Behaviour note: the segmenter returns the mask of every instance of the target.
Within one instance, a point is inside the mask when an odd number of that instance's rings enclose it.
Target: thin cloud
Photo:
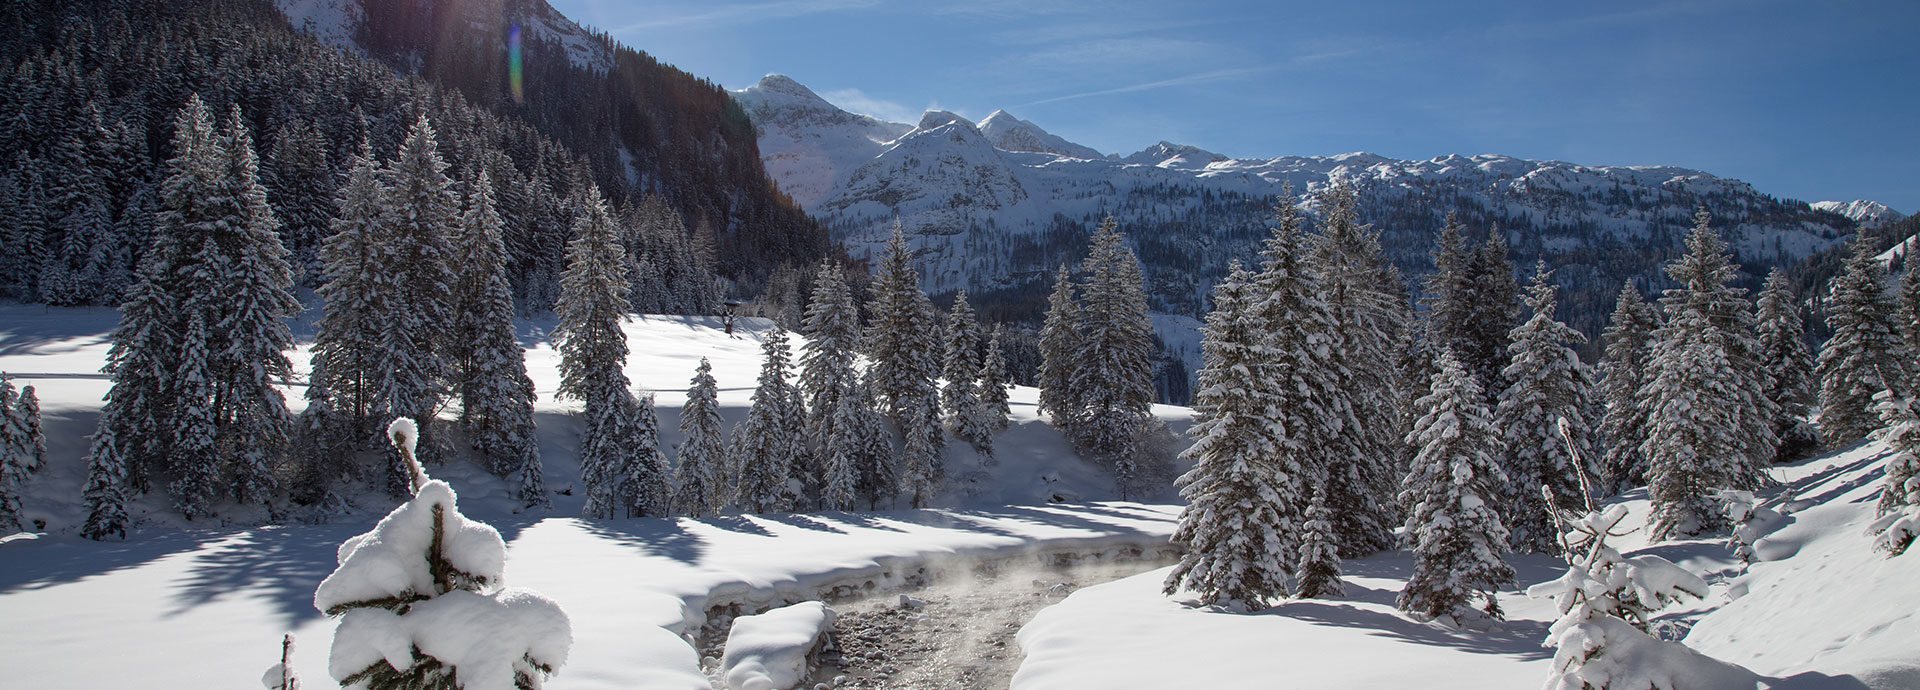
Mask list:
[[[841,108],[850,112],[871,116],[884,121],[910,123],[917,122],[923,111],[912,108],[892,101],[871,96],[856,88],[849,88],[822,92],[821,97]]]
[[[638,30],[710,25],[745,24],[771,20],[871,8],[880,5],[883,0],[777,0],[769,2],[729,5],[717,7],[684,8],[685,12],[675,13],[670,10],[654,18],[621,26],[609,33],[620,34]]]
[[[1219,81],[1271,71],[1275,67],[1262,67],[1226,69],[1192,74],[1166,79],[1112,88],[1074,93],[1034,101],[1017,106],[1021,108],[1083,98],[1130,93]]]

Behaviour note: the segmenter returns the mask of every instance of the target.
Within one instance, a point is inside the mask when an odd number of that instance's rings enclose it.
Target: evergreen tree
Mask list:
[[[292,368],[286,353],[294,344],[287,320],[300,313],[300,303],[290,292],[294,280],[279,234],[280,225],[267,201],[265,189],[258,180],[257,161],[238,107],[231,112],[223,141],[227,157],[221,197],[234,205],[236,221],[219,224],[209,244],[217,248],[217,298],[211,306],[208,374],[213,378],[211,391],[220,446],[230,468],[234,499],[244,503],[262,502],[278,486],[272,469],[284,457],[289,441],[291,419],[275,380],[291,378]]]
[[[1078,409],[1072,435],[1076,446],[1098,464],[1112,469],[1122,501],[1139,492],[1142,475],[1139,440],[1152,404],[1152,333],[1138,261],[1124,243],[1115,221],[1109,216],[1094,235],[1084,269],[1088,275],[1079,322],[1080,337],[1067,384],[1075,391]]]
[[[1652,537],[1660,540],[1676,534],[1693,535],[1727,526],[1714,495],[1718,490],[1731,484],[1741,460],[1733,436],[1739,433],[1726,402],[1739,396],[1722,334],[1701,310],[1679,309],[1662,328],[1650,359],[1648,382],[1641,392],[1650,422],[1643,452],[1649,459],[1649,491],[1653,504]]]
[[[517,341],[512,321],[514,310],[511,288],[507,279],[501,218],[495,213],[490,179],[484,169],[472,183],[452,256],[461,278],[454,295],[452,351],[456,381],[462,402],[461,421],[486,467],[499,476],[521,480],[516,492],[524,507],[549,505],[533,423],[534,386],[526,371],[524,351]]]
[[[1581,333],[1553,318],[1558,298],[1543,260],[1537,265],[1535,278],[1526,300],[1533,316],[1511,332],[1511,361],[1501,373],[1509,385],[1498,397],[1493,426],[1506,442],[1504,472],[1510,481],[1502,501],[1502,523],[1508,527],[1513,551],[1557,554],[1559,533],[1542,489],[1550,490],[1554,504],[1570,510],[1587,504],[1584,476],[1591,476],[1595,470],[1582,464],[1591,452],[1591,422],[1586,416],[1592,394],[1590,381],[1574,347],[1587,341]]]
[[[630,428],[622,435],[627,439],[625,448],[629,463],[624,475],[621,491],[630,504],[630,514],[635,517],[666,517],[671,514],[669,505],[671,490],[672,469],[659,446],[659,421],[656,412],[654,395],[650,392],[637,396],[635,410],[630,417]]]
[[[1436,239],[1436,248],[1431,256],[1435,269],[1424,278],[1427,331],[1434,351],[1450,349],[1457,353],[1471,352],[1474,347],[1474,329],[1472,321],[1475,315],[1478,287],[1474,279],[1472,263],[1475,257],[1465,246],[1464,225],[1450,212]],[[1424,385],[1415,385],[1421,396],[1425,395]]]
[[[26,436],[25,444],[26,448],[27,467],[31,470],[37,470],[45,466],[46,452],[46,441],[42,425],[40,407],[35,387],[29,384],[22,387],[16,406],[16,414],[23,424]]]
[[[1863,236],[1855,239],[1844,273],[1834,279],[1826,305],[1826,320],[1834,333],[1819,354],[1816,372],[1820,380],[1821,432],[1829,444],[1840,445],[1860,439],[1881,425],[1874,411],[1874,395],[1903,385],[1911,375],[1908,353],[1893,321],[1894,304],[1887,294],[1885,267],[1875,258],[1873,245]]]
[[[1338,534],[1333,523],[1334,515],[1326,500],[1326,489],[1316,488],[1312,493],[1312,500],[1306,513],[1301,536],[1300,556],[1295,573],[1298,583],[1300,598],[1327,598],[1339,596],[1346,590],[1341,580],[1340,559],[1337,548]]]
[[[380,416],[377,362],[382,356],[384,314],[396,307],[395,289],[383,267],[392,261],[386,254],[392,249],[380,220],[385,192],[369,145],[363,138],[336,202],[338,216],[331,222],[332,233],[320,247],[323,280],[317,291],[324,301],[311,352],[313,369],[307,394],[309,404],[305,424],[317,438],[309,465],[323,483],[339,479],[352,471],[342,457],[369,444],[377,437]]]
[[[204,319],[199,312],[188,314],[188,323],[178,343],[178,360],[172,392],[177,396],[171,420],[176,424],[175,439],[167,465],[173,478],[168,488],[176,508],[189,519],[211,515],[219,486],[219,471],[210,378],[206,370],[208,337]]]
[[[1599,386],[1606,405],[1601,431],[1606,443],[1603,471],[1613,490],[1645,482],[1647,460],[1641,451],[1646,438],[1647,420],[1641,405],[1640,391],[1646,382],[1646,366],[1653,331],[1659,325],[1656,310],[1643,300],[1630,281],[1623,286],[1610,322],[1603,336],[1606,350],[1600,364],[1603,376]]]
[[[326,137],[308,119],[296,117],[278,127],[266,157],[268,165],[263,175],[283,226],[292,265],[298,280],[305,282],[319,276],[322,269],[319,253],[320,245],[331,232],[330,223],[334,210],[332,206],[334,187]]]
[[[1440,355],[1440,371],[1433,376],[1429,394],[1418,401],[1417,418],[1408,441],[1421,448],[1404,485],[1403,503],[1411,507],[1405,529],[1415,555],[1414,571],[1397,600],[1399,609],[1427,618],[1451,617],[1456,622],[1472,615],[1471,603],[1476,597],[1485,600],[1479,609],[1486,615],[1498,619],[1502,614],[1493,594],[1498,587],[1514,582],[1515,571],[1502,557],[1509,536],[1493,504],[1507,480],[1495,459],[1500,451],[1500,440],[1490,421],[1478,384],[1450,349]]]
[[[636,501],[621,495],[630,474],[630,453],[643,452],[628,445],[634,429],[635,404],[624,369],[629,349],[621,323],[628,310],[629,292],[623,269],[623,253],[605,203],[596,190],[590,190],[573,225],[574,237],[568,246],[568,265],[561,279],[561,295],[555,307],[558,322],[553,333],[561,356],[559,396],[582,401],[586,424],[581,443],[582,480],[588,496],[588,516],[617,517]]]
[[[1276,205],[1277,225],[1263,246],[1261,271],[1253,277],[1252,330],[1265,334],[1267,357],[1261,367],[1246,374],[1246,385],[1259,387],[1263,395],[1274,402],[1275,431],[1283,431],[1287,439],[1280,462],[1296,477],[1278,499],[1290,506],[1289,521],[1295,534],[1290,543],[1298,544],[1302,510],[1309,503],[1309,488],[1331,482],[1333,476],[1353,470],[1352,446],[1342,437],[1358,429],[1350,397],[1337,389],[1343,380],[1353,380],[1345,370],[1346,360],[1336,355],[1337,317],[1326,299],[1328,291],[1303,244],[1302,219],[1289,196]],[[1336,534],[1340,528],[1339,508],[1332,503],[1335,495],[1329,490],[1328,508],[1334,512]],[[1298,562],[1288,562],[1297,571]],[[1343,474],[1343,482],[1354,475]]]
[[[822,446],[820,457],[822,470],[820,504],[822,509],[844,511],[853,510],[862,485],[861,472],[865,449],[860,434],[865,417],[872,413],[864,408],[859,390],[844,391],[834,403],[829,424],[831,435]],[[877,501],[877,492],[869,491],[871,500]]]
[[[989,432],[1003,431],[1009,427],[1010,410],[1008,397],[1011,384],[1008,379],[1007,366],[1002,343],[1002,327],[996,323],[990,335],[980,375],[980,399]]]
[[[1720,418],[1729,425],[1726,446],[1697,451],[1714,458],[1709,465],[1726,468],[1717,478],[1721,488],[1752,489],[1767,480],[1763,468],[1773,461],[1779,442],[1773,431],[1774,404],[1763,395],[1767,376],[1758,358],[1752,306],[1743,296],[1744,290],[1729,285],[1737,273],[1726,244],[1710,226],[1711,217],[1704,210],[1696,214],[1696,224],[1687,241],[1688,252],[1668,266],[1669,275],[1681,286],[1667,291],[1660,301],[1668,323],[1656,332],[1656,340],[1675,342],[1692,337],[1697,344],[1721,348],[1720,355],[1731,368],[1724,372],[1727,396],[1706,399],[1705,403],[1718,409],[1702,411],[1703,415]],[[1719,335],[1708,341],[1684,334],[1674,325],[1680,312],[1694,312]],[[1650,383],[1659,377],[1653,372],[1671,369],[1678,361],[1658,362],[1663,352],[1670,357],[1681,355],[1684,349],[1658,342],[1648,366]],[[1661,398],[1647,396],[1643,390],[1643,411],[1664,405]],[[1663,462],[1663,456],[1648,449],[1654,445],[1643,445],[1650,467]]]
[[[1355,211],[1357,196],[1351,187],[1343,183],[1329,188],[1319,199],[1323,214],[1322,230],[1311,242],[1312,265],[1319,274],[1333,324],[1333,357],[1339,364],[1333,371],[1340,377],[1331,390],[1345,397],[1344,406],[1369,423],[1352,425],[1331,439],[1324,489],[1338,534],[1336,542],[1344,555],[1358,557],[1391,547],[1393,538],[1388,509],[1376,499],[1393,492],[1395,459],[1401,455],[1400,383],[1395,368],[1376,365],[1393,359],[1399,348],[1409,316],[1405,301],[1392,289],[1399,275],[1384,259],[1376,232],[1371,226],[1358,224]]]
[[[1891,392],[1883,392],[1878,397],[1877,411],[1884,425],[1874,433],[1877,439],[1887,444],[1893,450],[1893,456],[1886,462],[1880,497],[1876,506],[1876,515],[1884,516],[1909,510],[1920,505],[1920,406],[1914,398],[1896,395]]]
[[[1183,586],[1200,593],[1203,603],[1253,610],[1290,595],[1290,578],[1303,527],[1297,498],[1304,495],[1309,469],[1303,462],[1309,439],[1276,415],[1286,412],[1285,398],[1259,375],[1276,369],[1277,362],[1260,309],[1262,299],[1249,274],[1235,261],[1215,290],[1202,344],[1204,362],[1193,404],[1197,419],[1190,433],[1195,442],[1182,455],[1194,465],[1175,482],[1187,503],[1172,539],[1185,553],[1165,582],[1164,591],[1171,595]]]
[[[710,362],[703,356],[688,392],[679,427],[684,438],[678,449],[672,503],[673,514],[697,518],[714,516],[725,503],[728,490],[720,473],[724,461],[723,430],[717,400],[717,384],[712,376]]]
[[[1767,374],[1764,395],[1774,403],[1777,413],[1772,426],[1781,443],[1775,462],[1795,460],[1818,444],[1805,420],[1814,395],[1811,386],[1812,357],[1806,345],[1804,320],[1800,304],[1784,271],[1776,267],[1769,275],[1765,287],[1757,303],[1756,318],[1758,357]]]
[[[940,393],[947,428],[956,436],[968,442],[983,456],[992,457],[992,430],[978,385],[982,363],[980,355],[981,337],[979,325],[967,300],[965,290],[956,293],[955,301],[947,321],[947,338],[943,368],[946,384]]]
[[[843,400],[848,419],[853,420],[848,442],[854,450],[855,495],[866,503],[869,510],[877,509],[879,501],[896,495],[898,472],[892,435],[886,428],[884,415],[880,411],[867,379],[856,380],[853,388]]]
[[[1053,425],[1071,436],[1075,421],[1074,415],[1078,410],[1077,393],[1070,384],[1079,342],[1080,307],[1075,297],[1075,284],[1067,267],[1063,265],[1057,271],[1040,337],[1040,363],[1036,385],[1039,389],[1038,411],[1049,415]]]
[[[1909,353],[1920,353],[1920,263],[1909,257],[1901,281],[1896,306],[1896,321],[1903,337],[1906,348]],[[1920,387],[1920,380],[1915,380],[1910,387]],[[1911,372],[1920,378],[1920,371]]]
[[[1511,330],[1516,326],[1520,303],[1520,289],[1515,277],[1504,232],[1496,227],[1490,230],[1486,240],[1470,260],[1470,272],[1475,284],[1468,325],[1472,350],[1468,353],[1458,353],[1473,372],[1490,400],[1508,385],[1501,373],[1507,364]]]
[[[395,158],[384,169],[379,241],[371,271],[388,305],[373,314],[373,329],[381,338],[380,346],[374,349],[370,368],[374,373],[375,417],[407,416],[421,425],[421,461],[436,461],[444,448],[433,423],[452,374],[446,344],[452,330],[452,292],[457,282],[451,264],[450,242],[460,224],[459,204],[439,151],[435,129],[423,113],[411,126]],[[400,492],[397,475],[392,490]]]
[[[775,513],[793,510],[794,498],[787,481],[798,471],[796,452],[805,442],[802,411],[794,409],[799,396],[787,378],[789,351],[786,332],[777,326],[763,342],[764,363],[747,418],[734,429],[729,455],[730,475],[736,479],[737,506],[746,513]]]
[[[839,265],[828,260],[819,267],[806,311],[804,327],[809,339],[802,347],[800,366],[800,390],[806,401],[809,435],[814,445],[822,449],[822,456],[837,432],[835,425],[838,403],[855,384],[857,374],[853,369],[859,337],[858,311]],[[806,480],[808,495],[819,495],[822,474],[808,467],[797,468]]]
[[[101,422],[92,439],[87,459],[88,473],[83,495],[88,508],[88,516],[81,532],[82,536],[94,540],[104,540],[111,534],[125,540],[130,519],[127,512],[127,458],[124,445],[117,437],[116,430],[125,426],[110,416],[122,414],[113,400],[109,399],[101,413]]]
[[[872,287],[871,318],[867,334],[868,354],[871,359],[872,384],[875,395],[885,403],[889,417],[904,430],[922,414],[921,398],[934,395],[936,425],[938,418],[937,377],[939,373],[939,342],[931,303],[919,286],[919,275],[912,262],[912,253],[897,222]]]
[[[9,532],[24,529],[25,523],[22,514],[22,494],[29,475],[29,449],[24,424],[17,416],[14,404],[15,390],[11,380],[0,372],[0,531]]]

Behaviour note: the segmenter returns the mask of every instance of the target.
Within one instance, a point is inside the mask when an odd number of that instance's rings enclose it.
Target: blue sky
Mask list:
[[[1130,153],[1164,139],[1242,158],[1368,152],[1399,158],[1488,153],[1598,165],[1679,165],[1744,180],[1773,195],[1804,200],[1869,198],[1908,213],[1920,212],[1920,53],[1911,34],[1920,24],[1920,1],[1707,0],[1696,2],[1327,2],[980,0],[951,3],[887,0],[549,0],[563,13],[694,74],[737,89],[775,72],[787,74],[848,110],[914,123],[925,108],[945,108],[977,120],[998,108],[1102,152]]]

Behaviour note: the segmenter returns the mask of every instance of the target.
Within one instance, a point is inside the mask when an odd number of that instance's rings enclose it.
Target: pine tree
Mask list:
[[[1007,366],[1002,344],[1002,327],[997,323],[991,332],[980,374],[980,399],[988,429],[992,432],[1004,431],[1009,425],[1010,410],[1008,397],[1011,384],[1008,379]]]
[[[1819,354],[1816,372],[1820,380],[1820,430],[1829,444],[1838,445],[1858,440],[1881,425],[1874,411],[1873,397],[1880,392],[1901,386],[1911,377],[1909,355],[1893,321],[1894,304],[1887,294],[1885,268],[1875,259],[1871,242],[1863,237],[1853,241],[1853,252],[1842,275],[1834,279],[1826,305],[1826,320],[1834,333]]]
[[[437,461],[443,449],[434,421],[452,373],[446,345],[452,330],[452,291],[457,282],[450,261],[450,242],[460,223],[458,198],[444,170],[448,167],[439,154],[436,131],[423,113],[412,125],[395,158],[382,171],[384,185],[380,218],[380,241],[371,270],[388,303],[387,308],[374,313],[373,331],[381,335],[381,345],[374,350],[370,368],[375,374],[375,417],[406,416],[421,424],[421,461]]]
[[[720,474],[724,460],[723,431],[717,400],[717,385],[711,374],[711,364],[703,357],[692,381],[682,413],[680,428],[684,438],[678,450],[672,501],[673,514],[697,518],[714,516],[726,502],[727,489]]]
[[[1262,367],[1247,374],[1247,385],[1258,386],[1274,403],[1276,427],[1283,430],[1288,440],[1282,462],[1298,477],[1279,498],[1295,511],[1289,519],[1297,531],[1302,519],[1297,513],[1309,503],[1309,487],[1328,482],[1334,473],[1352,469],[1353,456],[1343,437],[1360,426],[1352,411],[1351,398],[1338,389],[1343,380],[1352,380],[1343,359],[1336,355],[1337,318],[1325,297],[1328,292],[1304,247],[1303,221],[1289,195],[1275,206],[1277,225],[1263,246],[1261,271],[1253,277],[1252,311],[1254,332],[1266,334],[1267,357]],[[1340,510],[1331,501],[1336,497],[1328,493],[1329,509]],[[1335,528],[1338,532],[1341,518],[1335,512]]]
[[[1054,287],[1048,299],[1048,306],[1040,336],[1040,354],[1042,359],[1036,384],[1039,389],[1038,411],[1050,416],[1053,426],[1071,435],[1076,420],[1074,414],[1078,411],[1077,392],[1070,384],[1080,337],[1078,327],[1080,320],[1079,305],[1075,297],[1075,284],[1066,266],[1062,265],[1056,273]]]
[[[764,363],[747,418],[734,429],[728,456],[729,474],[736,479],[736,505],[745,513],[776,513],[792,510],[795,498],[789,490],[788,481],[798,470],[796,452],[805,442],[802,413],[794,409],[798,395],[787,378],[789,348],[785,331],[776,326],[763,343]]]
[[[856,390],[847,390],[834,402],[829,425],[831,434],[822,445],[820,456],[823,474],[821,478],[820,507],[826,510],[846,511],[853,510],[859,496],[864,448],[860,436],[861,426],[870,412],[862,407],[863,401]]]
[[[265,188],[260,184],[251,140],[237,106],[232,112],[223,138],[227,155],[223,197],[236,206],[237,221],[219,225],[211,243],[218,246],[218,290],[221,297],[211,306],[216,310],[207,320],[210,327],[208,374],[212,377],[214,412],[223,454],[230,468],[233,497],[241,503],[261,502],[278,487],[272,468],[282,460],[288,447],[291,418],[274,380],[291,378],[292,368],[286,353],[294,344],[287,320],[300,313],[300,304],[290,291],[294,280],[279,233],[280,225],[267,201]]]
[[[855,383],[857,375],[853,368],[859,337],[858,311],[839,265],[830,261],[820,265],[806,312],[804,327],[809,339],[803,346],[800,364],[800,389],[807,405],[809,434],[814,445],[824,450],[836,432],[834,424],[839,401]],[[796,468],[802,471],[810,495],[819,495],[819,473],[806,468]]]
[[[1650,422],[1643,452],[1649,459],[1648,479],[1654,514],[1652,536],[1660,540],[1676,534],[1689,535],[1721,529],[1727,525],[1713,494],[1731,484],[1739,462],[1731,410],[1724,401],[1735,399],[1738,393],[1722,334],[1701,310],[1679,309],[1662,328],[1649,359],[1648,382],[1641,393]]]
[[[1290,576],[1301,541],[1302,519],[1296,498],[1304,496],[1308,469],[1303,463],[1308,439],[1275,415],[1286,411],[1284,398],[1260,375],[1275,369],[1276,360],[1261,313],[1262,298],[1248,273],[1235,261],[1215,290],[1202,344],[1205,365],[1198,373],[1199,385],[1192,405],[1197,419],[1190,433],[1195,442],[1182,456],[1194,466],[1175,482],[1187,503],[1171,540],[1183,547],[1184,556],[1165,581],[1164,591],[1171,595],[1183,586],[1200,593],[1203,603],[1252,610],[1290,595]]]
[[[1508,385],[1501,373],[1507,363],[1511,331],[1517,324],[1521,292],[1515,277],[1504,232],[1496,227],[1490,230],[1487,238],[1470,262],[1472,276],[1475,282],[1474,300],[1469,321],[1473,348],[1469,364],[1490,399]]]
[[[307,282],[318,276],[322,268],[318,253],[320,245],[331,232],[329,225],[334,210],[331,203],[334,191],[327,139],[308,119],[296,117],[278,127],[267,155],[267,167],[263,174],[283,226],[292,265],[298,281]]]
[[[1338,536],[1331,508],[1327,505],[1325,488],[1317,488],[1313,492],[1302,529],[1300,555],[1295,573],[1299,589],[1297,594],[1301,598],[1327,598],[1339,596],[1346,591],[1341,580],[1340,558],[1337,547]]]
[[[1909,353],[1920,353],[1920,262],[1910,257],[1907,261],[1901,281],[1896,306],[1896,321],[1903,337],[1906,348]],[[1915,380],[1909,387],[1920,387],[1920,380]],[[1912,373],[1920,378],[1920,370]]]
[[[943,375],[947,382],[941,393],[941,402],[947,427],[957,437],[968,442],[981,456],[992,457],[992,431],[977,383],[981,368],[979,325],[967,300],[965,290],[956,293],[955,301],[947,321],[947,340],[943,365]]]
[[[16,414],[23,424],[26,436],[25,440],[27,464],[28,469],[37,470],[45,466],[47,448],[42,423],[39,402],[35,387],[29,384],[22,387],[16,406]]]
[[[1397,600],[1399,609],[1428,618],[1450,617],[1457,622],[1472,615],[1471,603],[1476,597],[1485,600],[1479,610],[1496,619],[1502,616],[1493,592],[1500,586],[1514,582],[1515,570],[1502,558],[1509,537],[1493,505],[1507,480],[1496,459],[1501,450],[1499,437],[1493,427],[1477,383],[1450,349],[1440,354],[1440,371],[1433,376],[1429,394],[1418,401],[1417,419],[1408,441],[1421,448],[1404,483],[1403,503],[1411,507],[1405,529],[1415,555],[1415,569]]]
[[[1878,397],[1877,411],[1884,425],[1874,435],[1892,449],[1893,457],[1886,461],[1880,497],[1876,507],[1876,514],[1883,516],[1920,506],[1920,459],[1920,403],[1911,397],[1897,396],[1891,392],[1883,392]]]
[[[128,501],[127,472],[128,458],[125,454],[125,446],[117,437],[116,430],[124,425],[110,418],[122,413],[111,398],[101,411],[101,422],[93,437],[87,458],[88,474],[83,496],[88,508],[88,516],[81,532],[82,536],[94,540],[104,540],[111,534],[125,540],[130,519],[126,507]]]
[[[1347,399],[1342,404],[1367,423],[1350,426],[1330,440],[1330,463],[1326,469],[1326,498],[1338,532],[1337,543],[1343,555],[1357,557],[1392,547],[1393,538],[1388,509],[1376,499],[1393,492],[1395,459],[1401,455],[1401,383],[1394,368],[1375,365],[1394,358],[1410,317],[1405,302],[1392,288],[1399,279],[1382,254],[1377,232],[1356,219],[1357,196],[1351,187],[1342,182],[1321,194],[1322,231],[1311,240],[1312,265],[1320,275],[1333,323],[1333,356],[1338,363],[1333,391]]]
[[[176,423],[175,440],[167,466],[174,479],[168,487],[176,508],[189,519],[211,515],[219,484],[219,471],[210,378],[206,370],[208,337],[204,319],[199,312],[188,314],[188,323],[178,343],[179,358],[172,391],[176,396],[174,413],[170,418]]]
[[[549,505],[533,423],[534,387],[525,367],[525,355],[516,338],[512,321],[514,309],[510,284],[507,280],[501,218],[495,211],[490,177],[483,170],[472,183],[453,255],[461,279],[454,293],[452,352],[456,382],[462,402],[461,420],[486,466],[497,475],[520,480],[517,492],[524,507]]]
[[[1122,501],[1140,491],[1141,472],[1138,441],[1152,405],[1152,333],[1138,261],[1124,243],[1113,218],[1108,217],[1093,237],[1083,271],[1088,275],[1079,322],[1080,339],[1075,352],[1075,363],[1069,371],[1068,385],[1075,391],[1077,409],[1072,436],[1076,446],[1093,461],[1112,470]]]
[[[336,202],[339,215],[331,222],[332,233],[320,247],[323,281],[317,291],[324,301],[311,352],[313,365],[306,425],[320,437],[341,443],[345,448],[331,448],[331,442],[309,450],[314,455],[310,464],[325,482],[341,478],[351,471],[340,456],[366,446],[377,437],[379,371],[374,367],[381,357],[383,314],[396,308],[396,291],[383,267],[392,260],[385,255],[392,249],[381,222],[384,188],[377,175],[376,162],[368,143],[363,139]]]
[[[1814,397],[1811,387],[1812,357],[1806,345],[1803,313],[1785,272],[1777,267],[1769,275],[1765,287],[1757,303],[1756,319],[1757,355],[1767,375],[1764,395],[1773,402],[1777,413],[1772,425],[1781,443],[1775,462],[1793,461],[1818,444],[1805,420]]]
[[[315,589],[314,606],[327,616],[340,618],[329,663],[331,676],[343,686],[379,690],[455,690],[465,687],[536,689],[564,663],[573,636],[569,619],[556,603],[534,591],[504,588],[505,542],[494,528],[460,514],[455,493],[447,483],[429,478],[414,456],[419,431],[403,418],[390,427],[402,463],[408,467],[410,497],[366,533],[347,540],[338,551],[338,567]],[[483,650],[461,641],[484,635]]]
[[[634,427],[634,402],[624,368],[629,350],[621,323],[628,310],[629,292],[623,269],[623,253],[604,201],[596,190],[590,190],[573,225],[574,237],[568,246],[568,261],[555,311],[558,318],[554,334],[561,357],[559,396],[582,401],[586,424],[581,443],[582,480],[588,496],[589,517],[619,517],[634,500],[620,497],[629,473],[630,435]]]
[[[1688,252],[1667,267],[1670,276],[1681,286],[1667,291],[1660,301],[1668,323],[1656,332],[1656,341],[1675,340],[1683,336],[1673,325],[1681,312],[1695,312],[1719,334],[1714,340],[1698,342],[1722,349],[1720,355],[1731,368],[1724,372],[1727,396],[1706,400],[1706,404],[1719,408],[1702,413],[1722,418],[1729,426],[1726,446],[1697,451],[1714,457],[1710,465],[1726,468],[1717,478],[1721,488],[1752,489],[1767,481],[1764,468],[1773,461],[1779,443],[1772,426],[1777,414],[1764,394],[1766,375],[1758,358],[1752,304],[1744,298],[1744,290],[1729,285],[1737,273],[1725,242],[1710,226],[1711,216],[1703,210],[1695,215],[1696,224],[1687,241]],[[1650,382],[1664,365],[1656,359],[1663,352],[1677,356],[1682,350],[1659,343],[1653,347],[1654,360],[1648,364]],[[1647,452],[1649,466],[1663,462],[1661,454]],[[1663,402],[1642,394],[1643,404],[1656,408]]]
[[[634,412],[629,417],[630,427],[624,434],[628,463],[621,486],[621,491],[630,505],[630,514],[635,517],[666,517],[671,514],[670,504],[672,469],[659,446],[659,422],[655,409],[655,398],[651,392],[636,397]]]
[[[23,529],[22,502],[24,485],[29,475],[29,450],[24,422],[18,417],[14,404],[15,390],[12,382],[4,373],[0,373],[0,531],[8,532]]]
[[[1646,382],[1645,371],[1653,331],[1658,326],[1656,310],[1643,300],[1630,281],[1623,286],[1610,322],[1603,335],[1606,348],[1600,364],[1603,376],[1599,384],[1606,408],[1600,429],[1606,443],[1603,471],[1613,490],[1645,482],[1647,459],[1641,451],[1647,435],[1646,416],[1641,407],[1640,391]]]
[[[922,398],[933,394],[937,421],[938,393],[935,381],[939,373],[939,341],[931,303],[919,286],[919,275],[912,262],[912,253],[897,222],[873,284],[872,319],[867,332],[868,353],[871,363],[873,393],[885,403],[889,417],[904,430],[919,415]]]
[[[1475,346],[1473,320],[1478,299],[1478,286],[1473,275],[1473,262],[1476,256],[1465,247],[1464,226],[1452,212],[1436,238],[1436,248],[1432,255],[1434,271],[1424,277],[1427,331],[1435,351],[1450,349],[1458,353],[1469,353]],[[1424,389],[1425,385],[1414,385],[1415,389]]]
[[[1558,298],[1544,261],[1539,263],[1526,302],[1532,313],[1531,319],[1511,331],[1511,360],[1500,375],[1509,385],[1499,396],[1493,424],[1506,443],[1504,473],[1511,482],[1502,498],[1502,523],[1508,527],[1513,551],[1531,553],[1557,553],[1559,533],[1542,489],[1550,491],[1555,505],[1571,508],[1587,504],[1584,476],[1591,476],[1595,469],[1582,465],[1591,451],[1591,421],[1586,416],[1592,396],[1590,380],[1574,348],[1587,340],[1584,335],[1554,318]]]
[[[854,421],[848,440],[854,450],[855,496],[866,503],[869,510],[877,509],[879,501],[896,496],[898,472],[892,434],[887,430],[884,416],[872,394],[872,389],[866,379],[855,381],[854,387],[844,399],[848,418]]]

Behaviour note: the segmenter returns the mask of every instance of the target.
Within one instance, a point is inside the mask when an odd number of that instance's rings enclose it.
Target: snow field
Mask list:
[[[825,637],[832,629],[836,613],[819,601],[808,601],[770,610],[764,613],[735,618],[727,638],[727,646],[721,662],[720,673],[731,690],[782,690],[793,688],[806,678],[810,669],[809,657],[825,642]]]

